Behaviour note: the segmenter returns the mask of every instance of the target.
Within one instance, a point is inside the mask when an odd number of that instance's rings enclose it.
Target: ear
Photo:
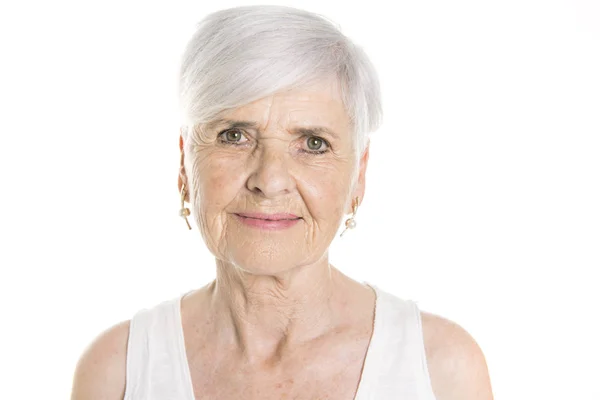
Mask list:
[[[183,152],[184,144],[183,136],[184,135],[180,134],[179,139],[179,146],[181,155],[180,160],[179,172],[178,177],[178,192],[182,193],[181,192],[182,186],[184,183],[186,186],[186,195],[185,200],[189,202],[189,193],[187,190],[189,187],[187,179],[187,175],[185,170],[184,161],[184,150]],[[185,129],[182,126],[181,130]]]
[[[352,199],[359,197],[359,204],[362,204],[365,192],[366,180],[366,173],[369,157],[369,153],[370,143],[368,143],[363,153],[360,158],[359,163],[359,169],[357,181]]]

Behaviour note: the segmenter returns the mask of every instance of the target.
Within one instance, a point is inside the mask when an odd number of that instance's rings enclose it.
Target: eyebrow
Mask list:
[[[207,124],[207,130],[213,130],[219,127],[227,127],[228,129],[239,128],[243,129],[248,128],[259,130],[259,124],[255,122],[250,121],[223,119],[217,119]],[[289,130],[294,134],[312,136],[318,136],[327,135],[336,139],[339,139],[339,135],[330,129],[322,126],[304,126],[300,127],[295,127]]]

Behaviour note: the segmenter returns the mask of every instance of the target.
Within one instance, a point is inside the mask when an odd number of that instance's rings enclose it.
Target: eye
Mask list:
[[[243,132],[238,129],[227,129],[218,134],[218,138],[222,143],[235,145],[241,143],[246,143],[242,140],[244,137]]]
[[[325,140],[325,139],[315,136],[311,136],[307,138],[307,143],[306,141],[309,151],[307,152],[312,153],[321,154],[327,152],[329,147],[329,145]]]

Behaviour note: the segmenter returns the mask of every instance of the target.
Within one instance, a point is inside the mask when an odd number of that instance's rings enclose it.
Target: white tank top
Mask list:
[[[420,314],[417,304],[411,300],[405,300],[383,291],[372,284],[364,282],[374,290],[377,295],[373,333],[368,348],[355,400],[435,400],[430,381],[425,354]],[[124,400],[195,400],[185,348],[181,317],[181,296],[151,308],[138,311],[131,320],[127,351],[126,384]]]

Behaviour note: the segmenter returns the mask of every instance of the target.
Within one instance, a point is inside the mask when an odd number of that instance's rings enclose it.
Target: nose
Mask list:
[[[247,184],[248,189],[265,197],[272,198],[292,192],[295,187],[295,183],[290,172],[289,167],[290,161],[287,152],[278,145],[272,142],[272,145],[264,145],[257,149],[257,153],[252,167],[252,171],[248,179]]]

